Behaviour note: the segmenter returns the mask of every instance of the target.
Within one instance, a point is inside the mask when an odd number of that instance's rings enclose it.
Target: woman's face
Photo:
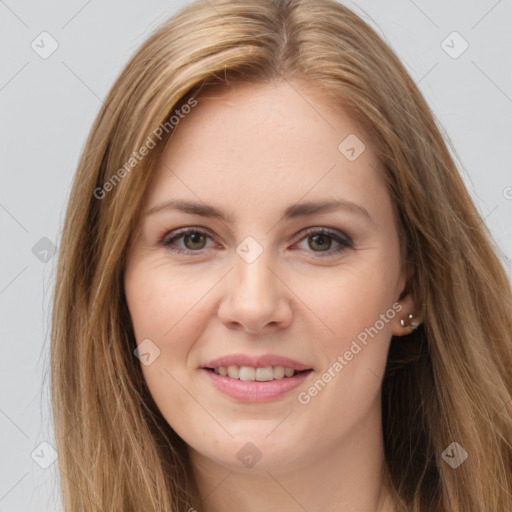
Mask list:
[[[380,391],[391,335],[408,333],[399,323],[413,309],[410,295],[401,295],[407,281],[400,269],[399,241],[389,196],[376,170],[379,166],[366,137],[353,120],[323,103],[320,97],[305,86],[275,85],[238,85],[229,90],[217,89],[181,120],[166,148],[146,196],[142,231],[129,252],[125,275],[125,291],[140,355],[142,369],[150,391],[163,416],[190,447],[193,455],[239,471],[254,466],[263,470],[305,467],[350,443],[363,441],[380,428]],[[338,200],[338,206],[324,206]]]

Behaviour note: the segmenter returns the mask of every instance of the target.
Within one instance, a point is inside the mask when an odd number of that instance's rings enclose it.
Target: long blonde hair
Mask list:
[[[52,402],[64,507],[67,512],[86,510],[117,511],[184,511],[201,507],[185,445],[160,414],[146,386],[138,359],[133,355],[136,344],[123,290],[123,270],[129,241],[137,227],[143,197],[164,144],[173,133],[169,128],[143,158],[134,158],[176,110],[201,98],[208,85],[234,82],[265,83],[277,80],[306,81],[324,94],[333,106],[343,106],[364,126],[381,163],[400,233],[402,262],[410,270],[410,290],[424,313],[424,323],[408,337],[392,338],[382,395],[386,477],[394,495],[397,510],[416,512],[504,512],[512,507],[512,295],[509,280],[498,256],[499,251],[472,202],[426,102],[401,63],[376,32],[350,10],[333,0],[211,0],[194,2],[162,25],[131,59],[111,89],[89,135],[73,183],[62,236],[52,316],[51,357]],[[467,450],[468,458],[455,470],[443,460],[442,453],[454,441]]]

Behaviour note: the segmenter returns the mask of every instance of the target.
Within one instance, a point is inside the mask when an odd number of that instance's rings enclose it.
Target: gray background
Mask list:
[[[62,511],[57,491],[57,468],[50,445],[54,445],[48,394],[50,304],[57,258],[52,256],[52,247],[58,245],[65,206],[79,155],[105,94],[133,52],[156,27],[186,2],[151,0],[147,2],[82,0],[17,3],[13,0],[0,1],[0,34],[3,52],[0,70],[0,101],[2,106],[0,216],[2,243],[0,274],[1,347],[0,370],[0,511]],[[416,80],[457,151],[461,173],[478,208],[503,253],[502,259],[510,276],[512,201],[512,69],[512,2],[508,0],[455,1],[397,0],[384,1],[359,0],[345,3],[366,18],[393,47]],[[37,37],[45,30],[58,42],[58,49],[45,60],[30,46],[33,40],[41,51],[50,49],[50,40]],[[469,44],[468,50],[454,58],[463,48],[463,41],[448,35],[456,30]]]

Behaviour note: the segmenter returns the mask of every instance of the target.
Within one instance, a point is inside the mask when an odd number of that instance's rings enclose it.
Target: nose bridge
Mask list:
[[[234,277],[236,289],[237,299],[248,307],[253,303],[262,306],[275,298],[275,276],[271,271],[273,258],[271,248],[265,248],[259,243],[257,247],[255,241],[248,240],[241,243],[237,248],[237,255],[235,261]]]
[[[247,329],[255,332],[269,325],[285,325],[291,318],[291,311],[285,287],[274,271],[275,263],[272,250],[248,237],[237,248],[237,253],[234,257],[234,268],[227,283],[227,290],[219,310],[219,314],[224,322],[241,324]]]
[[[266,289],[270,292],[271,284],[270,282],[273,275],[270,271],[272,257],[269,250],[263,252],[253,260],[247,260],[243,257],[239,255],[235,265],[235,274],[240,286],[244,292],[261,291]]]

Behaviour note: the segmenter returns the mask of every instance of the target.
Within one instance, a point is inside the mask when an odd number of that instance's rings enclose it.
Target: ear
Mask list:
[[[403,336],[411,333],[424,321],[424,315],[415,302],[411,292],[410,284],[412,277],[412,272],[410,269],[407,271],[403,271],[399,281],[399,285],[397,288],[397,301],[402,307],[393,320],[392,325],[392,334],[395,336]]]

